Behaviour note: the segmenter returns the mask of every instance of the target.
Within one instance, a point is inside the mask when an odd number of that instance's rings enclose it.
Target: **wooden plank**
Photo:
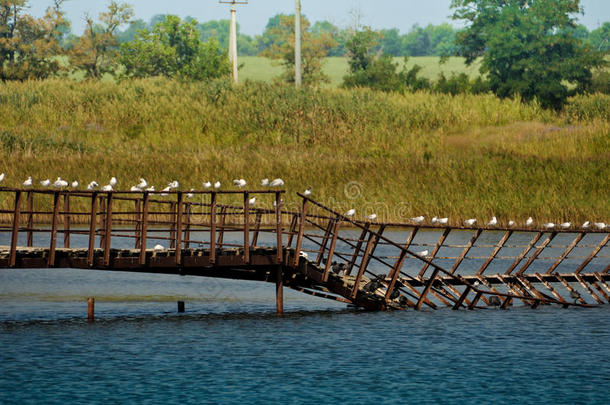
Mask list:
[[[69,213],[70,211],[70,193],[66,193],[64,196],[64,212],[63,216],[64,224],[64,248],[70,248],[70,226],[71,218]]]
[[[604,303],[602,299],[598,297],[591,288],[580,275],[576,273],[574,276],[582,287],[593,297],[595,301],[596,301],[600,304]]]
[[[444,231],[436,245],[428,260],[431,262],[435,257],[438,251],[439,251],[450,232],[451,232],[452,228],[448,227],[444,229]],[[429,266],[429,264],[427,261],[422,268],[419,273],[419,277],[422,277]]]
[[[304,229],[306,218],[306,213],[308,200],[304,198],[303,200],[302,207],[300,215],[299,229],[297,237],[295,252],[295,256],[293,265],[296,267],[298,266],[302,244]]]
[[[476,306],[477,303],[482,296],[483,293],[480,291],[478,291],[475,296],[475,297],[472,301],[468,306],[469,311],[470,310],[473,310]]]
[[[585,235],[585,232],[580,232],[577,236],[572,242],[565,250],[562,254],[553,264],[546,272],[547,274],[551,274],[560,264],[576,246]]]
[[[280,265],[283,261],[283,251],[284,249],[283,244],[282,211],[282,201],[280,192],[276,192],[275,196],[276,198],[275,210],[276,232],[276,262]]]
[[[438,270],[440,269],[435,267],[433,272],[429,279],[425,285],[424,289],[419,297],[418,301],[416,305],[415,309],[420,310],[424,300],[425,299],[433,284],[440,270]],[[459,299],[457,304],[456,302],[456,305],[461,305],[461,303]]]
[[[261,225],[262,218],[262,214],[261,210],[256,212],[255,223],[255,227],[253,231],[253,235],[250,244],[251,249],[253,249],[258,243],[258,238]]]
[[[175,249],[176,247],[175,240],[176,242],[176,212],[177,206],[175,202],[171,202],[170,205],[170,232],[169,236],[170,244],[169,248],[171,249]]]
[[[15,191],[15,199],[14,206],[12,227],[11,242],[10,254],[9,259],[9,267],[14,267],[16,264],[16,260],[18,240],[19,223],[20,219],[21,203],[21,191]]]
[[[140,266],[146,266],[146,257],[147,235],[149,211],[149,200],[150,196],[148,192],[144,192],[143,199],[142,216],[141,225],[141,244],[140,249],[139,262]]]
[[[185,214],[186,218],[185,231],[185,249],[189,249],[190,247],[191,233],[191,220],[192,204],[190,203],[186,203],[185,206]]]
[[[97,192],[93,192],[91,196],[91,203],[90,222],[89,233],[88,256],[87,263],[91,268],[94,264],[94,254],[95,242],[97,219],[97,207],[98,199]]]
[[[480,228],[476,230],[476,231],[460,255],[455,262],[450,270],[450,274],[454,274],[457,269],[460,265],[482,232],[482,228]]]
[[[227,207],[223,205],[222,205],[219,213],[220,217],[220,225],[219,223],[220,231],[217,233],[219,234],[216,242],[217,246],[217,248],[222,249],[223,244],[224,240],[224,235],[226,219],[227,215],[226,210],[227,212]]]
[[[390,281],[385,297],[386,302],[388,301],[390,296],[394,290],[395,284],[400,274],[400,271],[406,258],[408,249],[419,229],[419,227],[415,226],[410,234],[405,243],[404,247],[401,251],[398,258],[395,263],[389,275]]]
[[[601,285],[609,294],[610,292],[610,287],[603,279],[600,274],[596,272],[594,275],[595,277]]]
[[[359,255],[362,245],[367,234],[370,226],[370,223],[367,222],[364,226],[362,230],[362,232],[354,249],[354,252],[345,272],[346,275],[350,275],[354,265]]]
[[[533,239],[530,242],[527,247],[523,250],[519,256],[511,265],[506,271],[504,274],[506,275],[510,275],[514,269],[522,260],[529,252],[537,242],[542,236],[544,232],[537,232]]]
[[[47,267],[53,267],[55,264],[55,254],[57,235],[57,230],[59,211],[59,200],[60,194],[56,190],[53,194],[53,206],[52,223],[50,241],[50,246],[48,258],[47,263]]]
[[[217,193],[213,191],[211,195],[210,216],[210,263],[214,264],[216,260],[216,225],[217,217],[216,219],[217,201]],[[224,217],[221,217],[221,220],[223,220]]]
[[[106,224],[106,215],[105,217],[106,209],[106,201],[104,197],[100,195],[99,199],[100,215],[100,233],[99,248],[104,248],[105,244],[105,234],[104,230],[106,229],[105,222]]]
[[[244,199],[244,225],[243,256],[243,263],[248,264],[250,260],[249,255],[249,248],[250,250],[249,241],[249,236],[250,231],[249,224],[249,194],[246,190],[243,195]]]
[[[534,303],[530,300],[528,299],[527,295],[530,295],[522,291],[521,291],[517,285],[513,284],[510,283],[506,281],[506,276],[501,274],[498,274],[498,278],[501,280],[504,285],[510,292],[510,293],[514,295],[519,299],[526,305],[532,306]]]
[[[176,230],[175,261],[177,266],[180,266],[182,261],[182,241],[183,223],[182,225],[183,217],[183,192],[179,191],[177,194],[176,211]]]
[[[551,284],[542,277],[539,273],[535,273],[534,275],[559,301],[563,303],[566,303],[565,299],[553,288]]]
[[[351,294],[351,298],[354,299],[356,296],[359,289],[359,285],[365,270],[368,263],[369,256],[372,250],[374,243],[375,238],[373,233],[370,233],[369,236],[360,265]]]
[[[336,245],[339,229],[340,222],[340,218],[336,218],[334,221],[330,221],[331,223],[334,222],[334,226],[333,226],[331,243],[329,249],[326,265],[323,278],[323,282],[327,282],[332,264],[332,260],[334,253]],[[321,248],[324,249],[324,247]]]
[[[113,192],[108,192],[107,197],[106,209],[105,222],[105,233],[104,256],[104,266],[110,266],[110,250],[111,246],[112,226],[112,219],[113,197]]]
[[[516,274],[519,275],[523,274],[542,252],[546,247],[555,237],[558,233],[554,231],[553,230],[550,235],[540,246]]]
[[[466,287],[456,303],[455,304],[452,309],[454,310],[458,310],[461,306],[464,301],[472,289],[472,287],[470,286],[466,286]]]
[[[606,236],[602,241],[591,253],[583,263],[576,269],[575,273],[578,274],[590,263],[597,254],[607,243],[610,239],[610,233],[606,235]]]
[[[297,224],[298,222],[298,214],[293,214],[291,221],[290,228],[289,226],[288,238],[286,247],[290,247],[292,244],[293,237],[295,233]]]
[[[315,263],[318,267],[320,265],[324,256],[324,255],[329,238],[333,229],[335,225],[335,222],[340,220],[340,218],[335,218],[337,219],[330,219],[328,220],[328,224],[325,230],[325,232],[322,240],[320,249]],[[335,240],[336,242],[336,237]]]
[[[27,246],[32,248],[33,244],[33,234],[32,229],[34,225],[33,214],[34,209],[33,198],[34,195],[32,191],[27,191],[27,208],[28,212],[27,227],[28,228],[27,235]]]
[[[605,292],[603,288],[594,281],[589,281],[589,285],[590,284],[595,287],[595,288],[600,295],[605,299],[607,303],[610,303],[610,295],[609,295]]]
[[[138,198],[134,201],[135,205],[135,213],[136,211],[135,218],[136,223],[135,228],[136,237],[135,240],[135,249],[140,249],[141,243],[141,206],[142,200]]]
[[[482,275],[483,273],[494,259],[502,248],[508,239],[509,239],[513,232],[512,230],[508,230],[503,236],[494,249],[491,254],[486,261],[482,266],[477,272],[476,274],[478,275]]]
[[[578,294],[578,298],[576,298],[574,302],[579,301],[583,304],[586,304],[586,302],[578,292],[570,285],[566,281],[562,276],[556,273],[555,272],[555,277],[571,294],[575,293]]]

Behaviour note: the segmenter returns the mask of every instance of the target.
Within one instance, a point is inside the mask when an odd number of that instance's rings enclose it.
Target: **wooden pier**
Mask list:
[[[468,309],[525,305],[535,308],[540,305],[577,306],[586,307],[610,303],[610,259],[607,245],[610,235],[608,230],[577,229],[553,230],[506,228],[468,228],[357,221],[300,194],[302,205],[298,212],[282,208],[282,191],[234,191],[150,192],[10,189],[0,187],[0,198],[11,201],[12,209],[0,210],[13,220],[1,227],[0,268],[65,268],[174,274],[272,282],[276,284],[277,313],[283,312],[283,288],[287,287],[311,295],[334,300],[371,310],[440,308]],[[422,234],[439,238],[434,242],[417,241]],[[463,243],[450,242],[457,234],[468,236]],[[421,255],[424,246],[430,253]],[[563,245],[553,242],[564,238]],[[87,207],[79,211],[70,207]],[[403,240],[393,240],[400,234]]]

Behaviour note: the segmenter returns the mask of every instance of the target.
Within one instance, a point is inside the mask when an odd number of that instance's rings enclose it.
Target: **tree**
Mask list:
[[[523,100],[538,99],[543,106],[558,109],[562,107],[570,94],[584,91],[591,84],[591,69],[603,65],[603,60],[600,54],[570,34],[570,29],[576,28],[574,14],[580,11],[579,0],[452,0],[453,18],[466,21],[467,27],[457,35],[460,54],[466,57],[466,62],[470,64],[481,57],[481,72],[487,74],[491,90],[500,97],[521,96]]]
[[[75,71],[81,70],[85,71],[86,77],[100,79],[104,73],[114,73],[117,68],[117,60],[119,45],[117,36],[119,27],[129,22],[133,14],[133,8],[128,4],[111,1],[107,11],[99,15],[99,22],[96,24],[90,16],[86,16],[86,26],[84,34],[74,43],[70,53],[71,58],[70,61]]]
[[[228,75],[231,70],[226,50],[222,52],[215,38],[211,38],[208,42],[203,42],[197,29],[197,21],[181,21],[179,17],[170,15],[163,21],[156,24],[152,31],[146,30],[139,31],[134,41],[122,44],[120,52],[120,62],[125,66],[125,75],[133,77],[163,76],[194,80],[204,80]]]
[[[326,82],[330,82],[328,76],[323,73],[322,68],[323,59],[327,56],[330,49],[337,44],[329,33],[325,32],[314,34],[309,30],[310,24],[306,18],[302,17],[301,27],[303,31],[301,36],[302,40],[302,79],[304,85],[316,85]],[[285,69],[282,79],[290,83],[294,83],[295,62],[295,40],[294,36],[295,28],[295,19],[294,15],[280,15],[278,24],[272,26],[266,30],[263,36],[269,39],[268,48],[261,52],[261,55],[280,60]]]
[[[62,0],[54,0],[53,6],[48,8],[44,17],[39,20],[23,12],[27,7],[27,0],[0,0],[0,80],[22,80],[40,78],[45,78],[57,73],[62,68],[57,57],[63,52],[60,45],[65,33],[69,30],[69,25],[61,9]]]
[[[601,52],[606,53],[610,52],[610,22],[605,22],[602,26],[592,31],[589,36],[589,42],[593,48]]]

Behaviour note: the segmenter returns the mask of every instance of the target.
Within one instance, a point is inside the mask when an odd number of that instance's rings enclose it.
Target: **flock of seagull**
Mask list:
[[[53,186],[54,188],[61,189],[71,186],[72,189],[78,189],[80,183],[76,180],[70,183],[59,176],[56,181],[52,183],[48,178],[39,182],[42,187],[48,187]],[[155,191],[155,186],[150,186],[144,178],[140,178],[139,183],[131,187],[130,191],[134,192]],[[270,180],[266,178],[261,180],[261,186],[275,188],[283,187],[286,183],[280,178]],[[572,228],[572,222],[565,222],[558,224],[551,222],[541,224],[546,230],[557,229],[568,229]],[[167,185],[161,192],[161,196],[167,196],[170,191],[179,188],[179,182],[175,180]],[[105,185],[101,187],[101,191],[113,191],[118,183],[116,177],[111,177],[110,181]],[[213,188],[218,191],[221,187],[221,182],[204,181],[202,184],[204,189],[208,190]],[[446,217],[442,218],[434,216],[431,220],[432,224],[446,225],[450,219]],[[241,189],[246,187],[247,183],[245,179],[242,178],[233,180],[233,185]],[[602,222],[594,222],[593,226],[599,230],[607,229],[610,225]],[[415,224],[422,224],[425,220],[425,216],[418,216],[409,219]],[[469,227],[474,227],[477,222],[477,218],[471,218],[464,221],[464,224]],[[22,184],[25,188],[33,187],[33,180],[30,175]],[[98,189],[99,185],[96,181],[92,181],[86,186],[89,191]],[[489,227],[495,227],[498,223],[496,216],[493,216],[490,221],[485,224]],[[356,213],[356,209],[349,209],[343,216],[350,218],[354,217]],[[530,216],[525,222],[525,226],[529,228],[534,225],[534,220]],[[302,194],[307,197],[312,194],[312,188],[308,187]],[[589,229],[591,225],[590,221],[585,221],[580,228],[585,229]],[[378,216],[374,213],[367,216],[368,221],[375,221]],[[250,206],[256,204],[256,196],[249,199]],[[514,227],[517,223],[511,219],[508,223],[508,227]],[[5,180],[5,173],[0,173],[0,184]],[[186,198],[194,198],[193,189],[191,189]]]

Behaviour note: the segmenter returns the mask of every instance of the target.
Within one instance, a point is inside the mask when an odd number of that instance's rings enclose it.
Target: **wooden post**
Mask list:
[[[211,195],[210,216],[210,263],[213,264],[215,263],[216,255],[216,223],[217,193],[213,191]]]
[[[185,302],[183,301],[178,301],[177,304],[177,309],[178,313],[184,313],[185,311]]]
[[[282,263],[283,259],[283,238],[282,231],[283,233],[282,222],[282,205],[281,194],[280,192],[276,192],[275,220],[276,220],[276,239],[277,237],[276,243],[277,247],[276,260],[278,265]]]
[[[373,248],[375,237],[372,232],[369,236],[362,259],[361,260],[359,270],[357,274],[351,295],[352,299],[356,298],[359,287],[360,282],[368,264],[369,258]]]
[[[578,274],[588,265],[602,248],[607,244],[610,239],[610,234],[608,234],[603,240],[591,253],[583,263],[576,269],[575,273]],[[603,271],[607,273],[607,270]],[[607,267],[610,268],[610,266]]]
[[[105,230],[104,259],[104,266],[108,267],[110,264],[110,253],[111,243],[112,221],[113,195],[113,192],[108,192],[107,199],[106,209]]]
[[[504,274],[507,275],[511,274],[514,269],[529,252],[534,246],[537,241],[542,237],[543,233],[544,232],[537,232],[533,239],[530,242],[526,248],[521,252],[519,256],[509,267]]]
[[[430,256],[429,262],[430,261],[432,261],[442,246],[445,240],[449,234],[452,228],[448,227],[447,227],[441,236]],[[422,268],[419,273],[419,277],[422,277],[429,266],[429,264],[427,261]]]
[[[146,257],[147,235],[148,220],[149,202],[149,193],[144,191],[143,202],[142,214],[141,225],[141,241],[139,263],[143,267],[146,263]]]
[[[14,206],[13,219],[11,241],[11,245],[9,261],[9,266],[14,267],[16,263],[16,257],[18,241],[18,235],[20,214],[21,202],[21,191],[16,191],[15,196],[15,202]]]
[[[339,220],[341,218],[336,218],[338,219],[329,219],[329,221],[324,234],[318,255],[316,259],[316,265],[320,265],[324,256],[329,237],[330,237],[335,221]]]
[[[99,197],[100,219],[100,233],[99,248],[104,248],[105,244],[106,212],[106,201],[103,196]]]
[[[298,214],[293,214],[292,216],[291,223],[289,228],[287,244],[286,246],[289,247],[292,245],[292,241],[296,230],[296,228],[298,221]]]
[[[70,224],[71,220],[69,212],[70,212],[70,196],[67,192],[64,196],[64,213],[63,217],[64,223],[64,248],[70,248]]]
[[[476,274],[478,275],[482,275],[483,273],[494,259],[506,242],[509,239],[513,232],[512,230],[508,230],[501,239],[496,246],[494,250],[486,261],[478,271]]]
[[[27,236],[27,246],[29,247],[33,246],[33,234],[32,230],[34,225],[33,216],[34,205],[33,204],[33,192],[28,190],[27,195],[27,208],[28,212],[27,229],[28,227]]]
[[[554,239],[557,234],[557,232],[552,232],[551,234],[534,253],[523,266],[516,274],[519,275],[523,274],[531,264],[540,254],[550,242]]]
[[[391,280],[389,285],[384,299],[388,301],[390,297],[394,290],[395,284],[400,273],[400,269],[401,269],[407,254],[407,250],[412,242],[419,229],[420,228],[416,226],[408,237],[403,249],[401,251],[398,258],[393,267],[389,275],[389,277]]]
[[[439,268],[434,268],[434,270],[427,283],[419,298],[415,309],[419,310],[421,307],[426,296],[432,287],[433,284],[439,272]]]
[[[250,243],[250,245],[251,249],[255,247],[258,243],[258,239],[262,218],[262,212],[257,210],[255,220],[255,227],[253,233],[252,239]]]
[[[580,241],[585,235],[585,232],[580,232],[577,236],[561,255],[546,272],[547,274],[551,274],[561,263]]]
[[[243,261],[246,265],[250,262],[249,249],[249,231],[250,233],[249,226],[249,194],[246,190],[243,195],[244,201],[243,200],[244,208],[244,235],[243,246],[244,250],[243,255]]]
[[[450,271],[453,275],[457,269],[478,238],[482,232],[481,228],[477,229],[477,230],[464,249],[453,265]]]
[[[56,190],[53,195],[53,205],[52,224],[51,233],[49,254],[47,262],[47,267],[51,267],[55,265],[55,253],[57,238],[57,230],[59,211],[59,201],[60,193]]]
[[[170,209],[171,213],[170,215],[171,219],[170,232],[169,239],[170,237],[170,249],[175,249],[176,245],[176,211],[177,207],[175,202],[171,202],[170,205]]]
[[[95,242],[97,219],[97,204],[98,200],[97,196],[97,192],[93,192],[91,198],[90,228],[89,231],[88,257],[88,264],[91,268],[94,264],[94,256]]]
[[[365,225],[359,238],[350,262],[345,271],[345,275],[350,275],[354,265],[359,255],[362,245],[367,234],[370,226],[370,223],[367,222]]]
[[[329,222],[334,223],[332,231],[332,237],[327,258],[325,270],[323,277],[323,282],[327,282],[328,280],[331,267],[332,263],[332,259],[334,254],[335,249],[338,235],[340,222],[341,222],[340,217],[335,220]],[[325,246],[322,246],[323,251]]]
[[[190,247],[191,233],[191,215],[192,207],[191,203],[186,203],[185,208],[186,219],[185,232],[185,249],[189,249]]]
[[[176,236],[175,257],[176,265],[181,266],[182,242],[182,228],[183,206],[183,193],[179,191],[177,195],[176,212]]]
[[[94,312],[95,300],[93,297],[89,297],[88,300],[88,322],[94,322]]]
[[[276,311],[278,315],[283,315],[283,274],[282,265],[278,265],[276,275]]]
[[[294,266],[297,267],[299,262],[302,243],[305,223],[306,219],[307,199],[303,199],[302,207],[300,217],[299,229],[297,237],[297,242],[295,250]]]
[[[139,198],[134,201],[135,205],[135,213],[136,211],[135,218],[135,249],[140,249],[141,243],[141,201]]]
[[[222,206],[219,214],[220,216],[220,230],[217,241],[218,248],[222,248],[222,247],[224,240],[224,234],[226,218],[226,214],[227,208],[226,206]]]

